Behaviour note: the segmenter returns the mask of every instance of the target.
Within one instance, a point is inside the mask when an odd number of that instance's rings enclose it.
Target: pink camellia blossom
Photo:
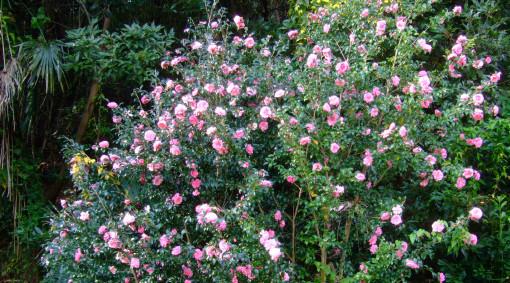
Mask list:
[[[432,231],[435,232],[440,233],[444,230],[445,226],[442,221],[439,220],[435,221],[432,225]]]
[[[483,114],[483,110],[478,108],[476,108],[472,114],[473,119],[477,121],[481,121],[479,120],[483,119],[484,115]]]
[[[296,178],[292,176],[288,175],[290,176],[287,176],[286,180],[288,181],[286,182],[293,183],[296,181]]]
[[[264,121],[263,121],[259,123],[259,127],[262,131],[266,131],[268,128],[268,122]]]
[[[108,270],[109,268],[109,270],[112,274],[116,274],[117,270],[114,266],[109,266]]]
[[[317,55],[312,53],[307,58],[307,62],[306,64],[308,68],[312,68],[318,66],[318,62],[317,64],[318,59]]]
[[[402,219],[400,215],[394,215],[391,219],[391,223],[396,226],[397,226],[402,223]]]
[[[468,237],[465,239],[464,240],[465,243],[469,245],[476,245],[478,240],[477,236],[475,234],[471,234],[471,232]]]
[[[392,210],[392,211],[394,215],[398,215],[402,214],[403,211],[401,206],[399,205],[397,205],[393,207]]]
[[[322,165],[319,163],[314,163],[312,167],[312,168],[313,171],[317,171],[318,172],[322,170]]]
[[[390,219],[391,214],[389,212],[386,212],[382,213],[382,214],[380,218],[382,221],[386,221]]]
[[[269,118],[272,114],[272,112],[270,108],[266,106],[265,106],[260,109],[260,116],[263,118]]]
[[[99,147],[100,147],[104,149],[109,147],[109,142],[107,141],[102,141],[99,143]]]
[[[138,258],[132,258],[130,262],[130,267],[133,268],[139,268],[140,263]]]
[[[245,26],[243,17],[241,17],[237,15],[234,17],[234,21],[238,29],[243,29]]]
[[[406,259],[405,263],[407,267],[409,267],[413,269],[418,269],[419,267],[419,266],[415,261],[408,259]]]
[[[348,61],[344,61],[339,63],[335,66],[336,72],[337,70],[338,75],[340,75],[350,70],[350,67]]]
[[[334,95],[329,97],[329,104],[332,106],[338,106],[340,103],[340,98],[338,96]]]
[[[171,238],[168,238],[166,234],[165,234],[161,236],[159,240],[160,241],[160,245],[164,248],[166,248],[169,243],[171,243]]]
[[[118,106],[118,104],[114,102],[109,102],[107,105],[107,107],[111,108],[109,109],[117,108]]]
[[[455,187],[459,189],[463,188],[466,184],[466,180],[464,178],[460,177],[458,177]]]
[[[135,222],[136,218],[129,213],[125,213],[127,214],[125,215],[122,221],[125,226],[126,224],[126,226],[131,224]]]
[[[251,37],[247,37],[249,38],[246,38],[244,42],[245,44],[248,48],[252,48],[255,44],[255,40]]]
[[[204,217],[206,223],[214,223],[212,224],[216,223],[218,218],[216,214],[212,212],[208,212]]]
[[[323,28],[323,30],[325,33],[329,33],[331,26],[330,24],[325,24]]]
[[[490,82],[495,83],[499,81],[501,76],[501,72],[497,72],[497,73],[491,75],[490,80]]]
[[[362,181],[364,181],[366,177],[365,174],[361,173],[357,173],[355,176],[356,179],[361,182]]]
[[[203,251],[199,249],[195,249],[195,254],[194,252],[193,257],[196,259],[194,260],[201,261],[204,254],[204,252]]]
[[[90,219],[89,216],[89,212],[87,211],[85,212],[81,212],[80,215],[80,220],[85,221],[89,220]]]
[[[221,107],[216,107],[214,111],[217,116],[226,116],[226,110]]]
[[[397,29],[401,31],[405,29],[406,25],[407,22],[405,17],[399,17],[396,24],[397,28]]]
[[[368,9],[364,9],[360,15],[362,17],[367,17],[369,14],[369,10]]]
[[[441,181],[444,177],[444,175],[442,171],[440,170],[434,170],[432,174],[435,180],[437,181]]]
[[[81,259],[82,256],[83,258],[83,253],[82,253],[80,248],[78,248],[75,252],[74,257],[75,261],[79,263],[80,263]]]
[[[191,278],[193,275],[192,269],[184,265],[182,265],[183,272],[183,276],[188,276],[186,277]]]
[[[204,46],[199,42],[194,42],[191,44],[191,48],[194,50],[197,50],[202,48]]]
[[[377,20],[376,27],[376,35],[383,35],[385,31],[386,27],[386,21],[382,20],[378,21]]]
[[[456,44],[452,47],[452,52],[458,55],[461,55],[463,51],[463,49],[462,44],[458,44],[460,43]]]
[[[453,9],[453,13],[456,15],[460,15],[462,12],[462,7],[460,6],[455,6]]]
[[[152,141],[156,138],[156,134],[151,130],[147,130],[149,131],[146,131],[144,135],[144,139],[147,141]]]
[[[366,103],[370,103],[374,101],[374,97],[372,93],[366,92],[364,95],[363,99]]]
[[[179,246],[175,246],[172,250],[171,254],[175,256],[179,255],[181,252],[181,247]]]
[[[483,214],[482,210],[479,208],[477,207],[475,207],[469,211],[469,213],[471,220],[478,220],[482,218]]]
[[[276,91],[275,91],[274,95],[276,98],[280,98],[284,96],[285,95],[285,91],[281,89],[280,89]]]
[[[175,205],[178,205],[182,203],[182,198],[179,193],[177,193],[172,197],[172,201],[173,201]]]
[[[161,185],[162,181],[163,183],[163,178],[159,175],[158,175],[154,177],[153,182],[152,180],[153,185],[157,186]]]
[[[309,137],[304,137],[300,139],[300,145],[305,145],[310,143],[311,142],[311,138]]]
[[[426,43],[426,40],[422,38],[418,40],[418,44],[420,47],[422,49],[427,52],[431,52],[432,48],[432,46]]]
[[[298,37],[298,31],[296,30],[292,30],[287,33],[288,36],[291,40],[299,38]]]
[[[280,209],[279,211],[278,209],[274,215],[274,218],[276,221],[280,221],[282,216],[281,213]]]
[[[372,117],[376,117],[378,115],[379,111],[379,109],[377,108],[372,108],[370,111],[371,118]]]
[[[253,153],[253,146],[250,144],[249,143],[246,147],[246,152],[250,155],[254,154]]]
[[[398,86],[400,83],[400,78],[399,76],[396,76],[392,77],[392,85],[394,86]]]

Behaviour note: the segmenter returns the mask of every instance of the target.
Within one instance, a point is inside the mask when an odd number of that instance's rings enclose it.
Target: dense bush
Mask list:
[[[397,4],[384,4],[366,1],[350,1],[344,5],[318,9],[303,16],[304,25],[294,29],[290,21],[287,33],[278,38],[253,38],[239,16],[232,23],[211,8],[208,18],[189,27],[189,38],[160,65],[172,71],[172,76],[150,91],[139,89],[134,92],[139,105],[135,107],[121,107],[114,102],[107,103],[113,112],[117,141],[102,141],[90,150],[71,143],[65,149],[77,194],[75,199],[62,201],[63,208],[51,221],[54,240],[47,244],[43,262],[49,268],[48,280],[103,281],[122,279],[147,282],[155,280],[208,282],[239,281],[275,282],[280,281],[392,281],[431,278],[444,281],[446,269],[435,263],[450,254],[455,254],[477,244],[477,236],[469,231],[470,223],[482,217],[478,194],[481,175],[476,164],[467,164],[460,156],[485,145],[477,126],[497,116],[499,108],[486,98],[496,94],[501,72],[483,72],[492,59],[478,54],[472,39],[458,33],[440,64],[427,31],[413,25],[414,20],[435,9],[431,1],[402,1]],[[427,19],[430,26],[443,25],[462,13],[461,7],[450,7]],[[446,248],[447,254],[436,252]]]

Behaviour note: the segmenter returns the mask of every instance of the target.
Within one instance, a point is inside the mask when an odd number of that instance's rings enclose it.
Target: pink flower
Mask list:
[[[244,42],[245,44],[248,48],[252,48],[255,44],[255,42],[253,38],[251,37],[247,37],[249,38],[246,38]]]
[[[441,283],[445,281],[446,279],[445,275],[443,274],[445,273],[439,273],[439,282]]]
[[[304,137],[300,139],[300,145],[305,145],[310,143],[311,142],[311,138],[309,137]]]
[[[114,102],[109,102],[107,105],[107,107],[111,108],[109,109],[117,108],[118,106],[118,104]]]
[[[263,121],[259,123],[259,127],[262,131],[266,131],[268,128],[268,123],[265,121]]]
[[[75,261],[79,263],[81,259],[82,256],[83,258],[83,255],[80,248],[78,248],[75,252],[74,257]]]
[[[319,171],[318,172],[322,170],[322,165],[319,163],[314,163],[312,168],[314,172],[315,171]]]
[[[460,177],[458,177],[457,181],[455,186],[459,189],[463,188],[466,184],[466,180],[464,178]]]
[[[166,234],[165,234],[161,236],[159,240],[160,241],[160,245],[164,248],[166,248],[169,243],[171,242],[171,238],[168,238]]]
[[[369,14],[369,10],[368,9],[364,9],[360,15],[362,17],[367,17]]]
[[[253,153],[253,146],[250,144],[249,143],[246,147],[246,152],[250,155],[254,154]]]
[[[90,219],[89,216],[89,212],[87,211],[85,212],[81,212],[80,215],[80,220],[85,221],[89,220]]]
[[[406,266],[411,267],[409,268],[415,269],[419,268],[419,266],[415,261],[408,259],[406,259]]]
[[[323,28],[323,30],[325,33],[329,33],[329,32],[331,25],[329,24],[325,24]]]
[[[437,181],[441,181],[443,179],[444,175],[442,171],[440,170],[434,170],[432,174],[435,180]]]
[[[460,6],[455,6],[453,10],[453,13],[456,15],[460,15],[462,12],[462,7]]]
[[[274,95],[276,98],[280,98],[284,96],[285,95],[285,91],[281,89],[280,89],[276,91],[275,91]]]
[[[475,207],[469,211],[469,214],[471,218],[471,220],[478,220],[482,218],[483,214],[482,210],[479,208]]]
[[[397,226],[402,223],[402,220],[400,215],[394,215],[391,219],[391,223],[396,226]]]
[[[107,141],[102,141],[99,143],[99,147],[104,148],[102,149],[109,147],[109,142]]]
[[[266,106],[265,106],[260,109],[260,116],[263,118],[269,118],[272,114],[272,112],[270,108]]]
[[[162,181],[163,183],[163,177],[162,179],[160,175],[156,175],[158,176],[155,176],[152,182],[155,186],[157,186],[161,185]]]
[[[431,52],[432,48],[432,46],[428,44],[427,44],[425,39],[419,39],[418,42],[418,46],[419,44],[420,48],[427,52]]]
[[[117,270],[114,266],[109,266],[108,270],[109,268],[109,270],[112,274],[116,274]]]
[[[477,240],[478,240],[476,235],[474,234],[469,234],[469,237],[465,239],[464,240],[465,243],[469,245],[475,245],[477,244]]]
[[[197,261],[201,261],[204,254],[204,252],[203,251],[199,249],[195,249],[195,252],[193,256]]]
[[[234,21],[238,29],[243,29],[245,26],[243,17],[241,17],[237,15],[234,17]]]
[[[366,92],[364,95],[364,96],[363,100],[367,103],[370,103],[374,101],[374,97],[372,93]]]
[[[392,76],[392,82],[393,86],[398,86],[400,82],[400,78],[398,76],[394,76],[393,78]]]
[[[499,81],[501,76],[501,72],[497,72],[497,73],[491,75],[490,80],[490,82],[495,83]]]
[[[382,221],[386,221],[390,219],[391,214],[389,212],[386,212],[382,213],[382,214],[380,218]]]
[[[317,66],[318,65],[317,62],[318,60],[317,55],[312,53],[312,54],[309,55],[307,59],[307,63],[306,64],[308,68],[312,68]]]
[[[122,221],[125,226],[126,224],[126,226],[131,224],[135,222],[136,218],[130,214],[128,213],[127,212]]]
[[[482,120],[484,116],[483,114],[483,110],[478,108],[477,109],[476,108],[472,114],[473,119],[477,121],[481,120],[481,118]]]
[[[214,113],[218,116],[226,116],[226,110],[221,107],[216,107],[214,112],[216,112]]]
[[[156,134],[151,130],[147,130],[149,131],[146,131],[144,135],[144,139],[147,141],[152,141],[156,138]]]
[[[287,33],[288,37],[292,40],[293,39],[297,39],[298,37],[298,31],[296,30],[292,30]]]
[[[281,213],[280,209],[279,211],[278,209],[274,215],[274,217],[276,221],[280,221],[282,216]]]
[[[179,193],[176,193],[172,198],[172,202],[173,200],[174,204],[178,205],[182,203],[182,198]]]
[[[288,181],[286,182],[293,183],[296,181],[296,178],[292,176],[287,176],[286,180]]]
[[[444,230],[445,226],[442,221],[439,220],[435,221],[432,225],[432,231],[435,232],[440,233]]]
[[[133,268],[139,268],[139,265],[140,263],[138,258],[132,258],[130,263],[130,267]]]
[[[397,29],[402,30],[404,29],[406,25],[406,21],[405,17],[399,17],[396,24],[397,28]]]
[[[377,22],[376,27],[376,35],[383,35],[386,28],[386,21],[382,20],[381,20]]]
[[[366,177],[365,174],[361,173],[357,173],[355,176],[355,178],[359,181],[364,181]]]
[[[338,63],[335,68],[338,73],[338,75],[340,75],[350,70],[350,67],[348,61],[344,61],[339,63]]]
[[[175,256],[179,255],[181,252],[181,247],[179,246],[177,246],[173,248],[171,254]]]
[[[396,215],[400,215],[403,211],[401,206],[399,205],[397,205],[393,207],[392,210],[393,214]]]

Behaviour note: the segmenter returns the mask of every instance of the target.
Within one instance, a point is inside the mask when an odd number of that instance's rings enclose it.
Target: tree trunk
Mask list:
[[[90,120],[94,112],[95,108],[95,101],[97,97],[98,93],[99,85],[99,74],[96,74],[91,86],[89,92],[88,100],[83,113],[82,119],[79,125],[76,136],[76,142],[81,143],[84,137]],[[104,21],[103,28],[103,32],[104,34],[111,24],[111,18],[106,17]],[[102,50],[105,47],[101,47]]]

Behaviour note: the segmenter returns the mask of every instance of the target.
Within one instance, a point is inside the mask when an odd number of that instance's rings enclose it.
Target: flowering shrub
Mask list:
[[[468,232],[469,221],[478,221],[484,214],[473,202],[481,175],[474,164],[466,164],[453,157],[482,146],[484,141],[474,132],[464,133],[464,127],[476,125],[498,114],[498,107],[490,103],[484,94],[493,92],[502,73],[481,74],[479,80],[463,80],[464,76],[490,63],[486,58],[479,58],[470,39],[460,34],[445,55],[444,64],[432,65],[427,63],[436,43],[412,24],[416,18],[433,9],[433,1],[403,1],[387,4],[365,1],[351,1],[336,8],[320,8],[304,16],[306,24],[298,29],[291,28],[278,39],[252,37],[239,15],[231,22],[211,11],[209,19],[188,28],[189,38],[160,67],[172,70],[172,76],[150,91],[136,90],[138,107],[122,107],[110,101],[118,141],[99,141],[92,159],[75,144],[70,143],[66,149],[75,186],[79,193],[76,200],[62,202],[63,208],[51,221],[56,238],[47,244],[43,262],[49,267],[49,275],[77,281],[95,280],[216,282],[261,281],[336,281],[342,279],[377,281],[411,277],[416,271],[444,282],[445,275],[428,261],[438,245],[447,245],[450,253],[477,243],[477,236]],[[432,25],[453,20],[459,9],[453,7],[430,20]]]

